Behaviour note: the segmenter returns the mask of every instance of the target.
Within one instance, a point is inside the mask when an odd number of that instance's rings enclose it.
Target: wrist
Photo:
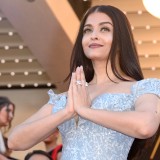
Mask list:
[[[90,109],[90,107],[86,106],[80,106],[82,107],[78,107],[76,110],[77,114],[81,116],[82,117],[84,117],[88,109]]]
[[[73,117],[74,117],[75,113],[75,112],[72,111],[67,109],[68,108],[64,108],[63,110],[64,114],[64,115],[68,121],[70,119]]]

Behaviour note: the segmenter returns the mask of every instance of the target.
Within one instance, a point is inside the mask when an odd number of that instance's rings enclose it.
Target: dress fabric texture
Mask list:
[[[58,126],[59,129],[62,136],[63,147],[61,160],[127,160],[128,153],[134,140],[134,138],[124,134],[96,124],[90,121],[86,120],[79,116],[79,120],[77,126],[74,118],[73,118],[65,122]],[[92,102],[91,108],[95,109],[111,111],[117,111],[122,112],[134,110],[134,105],[136,101],[141,95],[148,94],[154,94],[160,97],[160,80],[155,78],[149,78],[151,79],[146,79],[135,82],[131,87],[129,94],[125,93],[104,93],[96,97]],[[48,94],[50,97],[48,103],[54,105],[53,110],[53,114],[61,110],[65,107],[67,98],[65,94],[55,94],[52,90],[48,90]]]

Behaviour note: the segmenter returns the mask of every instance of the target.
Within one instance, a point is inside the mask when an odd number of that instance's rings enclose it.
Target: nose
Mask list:
[[[14,116],[12,112],[9,112],[9,120],[12,120]]]
[[[94,40],[98,40],[99,39],[97,31],[93,31],[91,35],[91,39]]]

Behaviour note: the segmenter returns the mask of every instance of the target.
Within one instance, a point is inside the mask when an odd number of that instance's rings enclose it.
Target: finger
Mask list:
[[[72,89],[72,75],[71,78],[69,86],[68,93],[71,93]]]
[[[72,75],[72,87],[73,95],[75,96],[77,90],[76,81],[76,73],[73,72]]]
[[[80,67],[77,67],[76,72],[76,81],[80,81],[80,83],[81,83],[81,76],[80,71]],[[82,84],[81,84],[77,84],[77,88],[80,89]]]
[[[80,69],[80,75],[82,83],[85,88],[86,85],[86,81],[84,73],[83,66],[81,66]]]
[[[76,80],[80,81],[81,80],[80,71],[80,67],[77,67],[76,70]]]
[[[72,97],[73,96],[72,89],[72,77],[71,75],[70,85],[69,86],[68,93],[66,94],[68,94],[67,98],[67,102],[70,103],[71,103]]]

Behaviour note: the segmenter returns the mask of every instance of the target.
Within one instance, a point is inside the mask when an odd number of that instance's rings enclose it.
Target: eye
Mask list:
[[[85,28],[83,31],[83,34],[90,33],[93,31],[89,28]]]
[[[6,112],[11,113],[9,112],[13,112],[13,110],[7,107],[6,110]]]
[[[110,30],[110,29],[106,27],[102,27],[101,30],[103,32],[109,32]]]
[[[7,106],[6,111],[7,112],[11,112],[11,111]]]

